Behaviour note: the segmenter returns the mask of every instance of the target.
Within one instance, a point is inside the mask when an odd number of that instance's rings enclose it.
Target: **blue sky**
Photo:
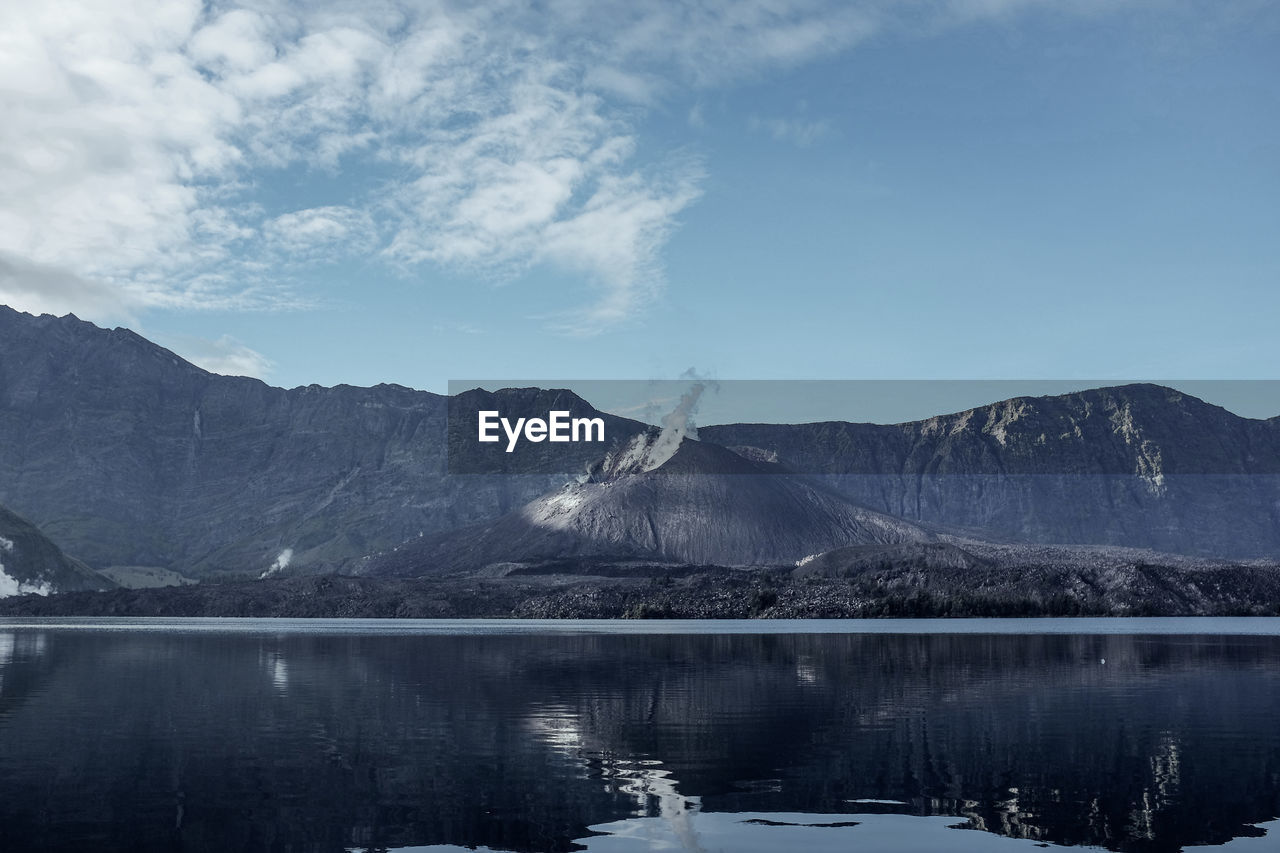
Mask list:
[[[0,90],[6,114],[0,141],[0,302],[132,328],[211,369],[258,376],[279,385],[393,382],[442,392],[449,378],[672,378],[688,370],[723,379],[1275,378],[1280,352],[1280,6],[1251,0],[891,0],[832,4],[795,0],[646,4],[558,1],[536,4],[8,4],[0,14]]]

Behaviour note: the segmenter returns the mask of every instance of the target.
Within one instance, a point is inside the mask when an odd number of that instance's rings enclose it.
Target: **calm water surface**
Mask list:
[[[0,850],[356,851],[360,850],[629,851],[1033,851],[1071,846],[1130,851],[1280,851],[1280,620],[986,620],[814,623],[571,623],[242,620],[61,620],[0,620]]]

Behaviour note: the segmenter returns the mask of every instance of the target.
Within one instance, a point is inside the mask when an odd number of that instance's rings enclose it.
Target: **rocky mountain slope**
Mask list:
[[[1020,398],[909,424],[728,425],[701,429],[698,442],[646,447],[644,460],[617,453],[587,481],[564,483],[644,430],[640,423],[602,414],[569,392],[533,388],[469,393],[450,398],[397,386],[274,389],[257,380],[213,375],[125,329],[104,330],[75,318],[26,315],[0,306],[0,499],[92,567],[162,567],[195,577],[352,569],[366,555],[391,552],[388,571],[410,570],[390,563],[412,552],[417,566],[426,565],[424,542],[445,547],[435,569],[546,556],[622,556],[735,563],[791,560],[851,542],[910,541],[935,525],[985,538],[1044,543],[1113,544],[1212,556],[1280,556],[1280,418],[1250,421],[1167,388],[1140,384],[1048,398]],[[472,441],[475,411],[492,408],[515,417],[562,409],[606,420],[610,444],[522,444],[514,454]]]
[[[968,528],[980,535],[1034,542],[1116,544],[1192,554],[1244,556],[1280,556],[1280,417],[1253,421],[1163,386],[1136,384],[1045,398],[1018,398],[922,421],[893,425],[833,422],[795,425],[739,424],[701,428],[701,438],[732,447],[752,447],[792,469],[821,476],[825,483],[867,507],[912,520]]]
[[[410,542],[370,560],[359,571],[376,575],[416,575],[477,571],[493,564],[578,557],[633,558],[716,565],[765,565],[790,562],[843,545],[932,541],[937,534],[921,526],[861,507],[839,494],[812,481],[745,458],[722,447],[688,438],[671,439],[667,431],[653,428],[603,460],[587,478],[540,497],[493,522]]]
[[[446,530],[499,516],[565,480],[563,474],[448,475],[448,398],[395,385],[275,388],[253,379],[212,375],[126,329],[105,330],[72,317],[32,316],[0,306],[0,497],[92,566],[159,566],[199,577],[225,572],[258,574],[284,565],[329,570],[422,533]],[[600,414],[568,392],[523,389],[500,394],[502,408],[514,414],[564,408],[586,417]],[[566,446],[565,459],[580,447],[580,468],[604,452],[599,445]],[[634,422],[604,416],[620,440],[642,428]],[[495,405],[495,396],[480,392],[462,401],[463,406]],[[516,471],[539,470],[532,463]]]
[[[71,591],[112,589],[116,585],[77,560],[69,557],[32,524],[0,505],[0,598],[29,594],[44,595]]]

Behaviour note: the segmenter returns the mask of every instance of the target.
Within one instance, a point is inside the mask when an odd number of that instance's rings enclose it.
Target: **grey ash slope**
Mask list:
[[[1280,418],[1249,420],[1170,388],[1139,383],[1044,398],[1018,398],[922,421],[893,425],[833,422],[795,425],[737,424],[701,428],[700,437],[723,445],[761,448],[792,468],[814,475],[861,504],[912,520],[970,529],[984,536],[1042,543],[1113,544],[1208,556],[1280,557]]]
[[[32,316],[0,306],[0,497],[92,566],[161,566],[199,577],[224,572],[261,573],[285,549],[292,549],[294,566],[330,569],[422,533],[444,530],[499,516],[562,480],[552,475],[450,476],[446,469],[448,398],[395,385],[275,388],[254,379],[213,375],[125,329],[105,330],[72,317]],[[553,403],[590,416],[596,410],[569,393],[526,388],[502,396],[516,415],[523,406],[543,415]],[[642,428],[630,421],[610,420],[620,434]],[[582,466],[600,454],[599,446],[583,447]],[[495,398],[481,394],[471,401],[477,405]]]
[[[116,585],[79,561],[66,555],[61,549],[32,524],[4,507],[0,505],[0,597],[29,593],[44,593],[109,589]]]
[[[663,451],[659,431],[655,429],[634,438],[630,445],[608,456],[584,482],[574,482],[534,500],[494,522],[410,542],[370,560],[360,572],[375,575],[417,575],[476,571],[493,564],[574,558],[635,559],[711,565],[767,565],[792,562],[812,554],[855,543],[931,542],[937,535],[919,525],[871,511],[814,482],[747,459],[721,447],[688,438]]]

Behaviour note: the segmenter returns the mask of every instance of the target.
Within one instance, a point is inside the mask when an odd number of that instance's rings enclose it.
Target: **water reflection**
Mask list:
[[[269,679],[280,694],[287,694],[289,682],[289,671],[288,664],[281,652],[277,650],[264,650],[260,655],[260,659]]]
[[[14,661],[37,658],[44,654],[46,643],[46,636],[44,632],[16,631],[0,631],[0,714],[3,714],[3,699],[5,692],[6,676],[12,684],[14,677],[9,672]]]
[[[12,661],[14,656],[16,643],[16,638],[14,632],[0,632],[0,696],[3,696],[4,688],[5,673],[8,666]]]
[[[1251,825],[1280,815],[1280,638],[948,635],[440,636],[82,632],[0,632],[0,849],[191,850],[316,850],[480,847],[499,851],[789,849],[1000,849],[1080,845],[1127,851],[1169,851],[1236,840],[1230,850],[1276,839]]]
[[[846,853],[851,850],[874,850],[878,853],[935,853],[941,849],[953,853],[1029,853],[1040,850],[1100,850],[1095,847],[1068,847],[1023,839],[1004,838],[967,831],[972,828],[952,818],[873,814],[828,815],[785,813],[703,813],[691,819],[695,847],[653,818],[637,818],[591,827],[598,835],[580,839],[581,849],[589,853],[641,853],[645,851],[672,851],[678,853],[731,850],[737,853],[771,853],[802,850],[808,853]],[[1266,835],[1234,839],[1222,845],[1184,848],[1185,853],[1272,853],[1280,849],[1280,819],[1255,828]],[[477,849],[448,845],[398,848],[393,853],[468,853]],[[350,848],[348,853],[375,853],[365,848]],[[479,847],[480,853],[504,853]]]
[[[655,850],[700,853],[704,851],[734,851],[738,853],[776,853],[780,851],[805,851],[809,853],[846,853],[851,850],[873,850],[879,853],[1002,853],[1033,853],[1046,848],[1064,850],[1069,848],[1043,845],[1024,839],[1001,838],[968,830],[954,817],[869,814],[746,813],[702,813],[692,820],[698,846],[690,847],[651,818],[634,819],[591,827],[604,835],[582,839],[583,849],[592,853],[638,853]]]

